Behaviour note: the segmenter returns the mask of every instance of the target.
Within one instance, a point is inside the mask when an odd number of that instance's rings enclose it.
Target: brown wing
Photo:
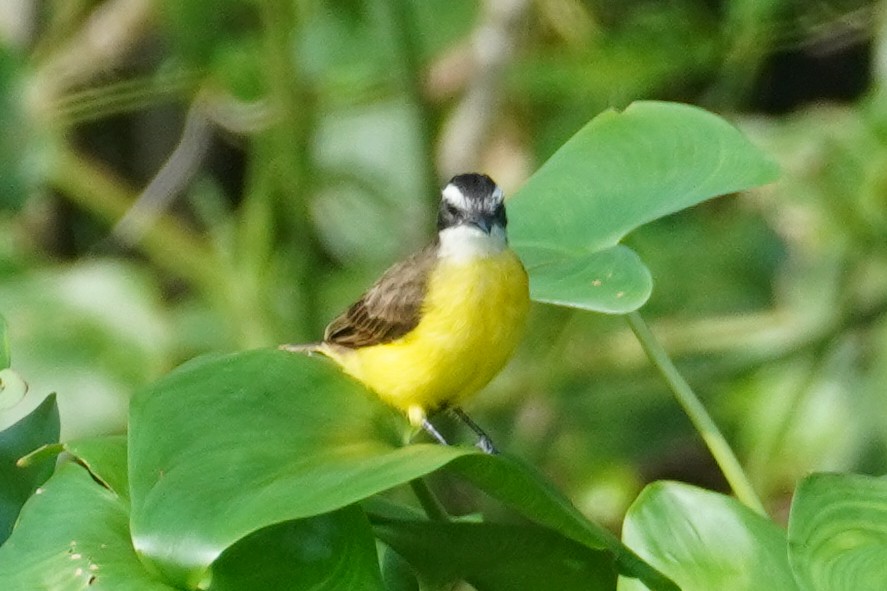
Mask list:
[[[389,342],[398,339],[414,328],[419,322],[429,274],[436,258],[436,248],[432,245],[388,269],[376,283],[356,302],[345,312],[330,323],[326,329],[324,341],[351,348],[356,348]]]

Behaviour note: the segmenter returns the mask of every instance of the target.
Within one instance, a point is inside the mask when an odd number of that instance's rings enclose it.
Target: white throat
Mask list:
[[[500,253],[507,248],[507,242],[505,229],[498,225],[493,226],[491,233],[487,234],[478,228],[470,225],[460,225],[444,229],[439,232],[439,242],[438,257],[458,261],[464,261],[492,256]]]

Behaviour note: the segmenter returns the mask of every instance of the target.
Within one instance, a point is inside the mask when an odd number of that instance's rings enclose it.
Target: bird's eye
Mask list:
[[[459,212],[459,209],[455,206],[453,204],[447,203],[445,206],[448,214],[454,217],[458,216]]]

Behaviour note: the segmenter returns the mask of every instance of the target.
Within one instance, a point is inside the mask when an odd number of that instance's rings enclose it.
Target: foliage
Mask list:
[[[507,3],[388,0],[219,2],[123,0],[42,4],[26,0],[0,16],[0,311],[0,381],[0,538],[16,524],[0,551],[0,588],[444,589],[461,580],[461,589],[643,589],[878,589],[883,579],[883,479],[840,472],[884,473],[887,467],[883,390],[887,354],[884,178],[886,102],[874,57],[883,39],[882,5],[866,0],[839,3],[549,0]],[[530,270],[536,305],[527,337],[515,361],[474,407],[507,454],[490,458],[467,448],[404,443],[404,422],[324,362],[271,351],[268,346],[316,339],[325,324],[388,264],[427,239],[441,181],[468,168],[488,170],[509,193],[510,238]],[[671,215],[718,194],[745,191],[774,179],[775,166],[753,144],[779,161],[780,183]],[[672,405],[631,338],[632,330],[680,402]],[[702,104],[740,127],[700,109],[663,100]]]
[[[649,298],[653,279],[636,255],[617,243],[636,227],[711,197],[751,187],[775,179],[775,166],[762,160],[741,135],[726,122],[686,106],[636,102],[620,115],[609,111],[597,117],[550,158],[515,197],[510,209],[513,219],[511,239],[532,277],[531,296],[538,301],[602,312],[625,313],[639,308]]]
[[[210,566],[226,552],[234,552],[222,560],[221,589],[255,583],[248,567],[259,543],[287,549],[276,540],[293,535],[289,528],[275,525],[308,519],[297,531],[332,530],[329,541],[310,536],[303,542],[336,548],[325,553],[334,562],[308,570],[336,586],[382,583],[375,563],[364,558],[374,542],[363,514],[345,510],[361,500],[441,469],[453,472],[530,519],[552,529],[541,537],[515,529],[515,538],[527,540],[502,556],[504,561],[519,560],[518,550],[549,554],[560,546],[565,564],[583,544],[586,564],[601,589],[612,588],[616,569],[625,576],[639,577],[655,589],[673,587],[606,531],[590,523],[529,467],[513,459],[435,445],[401,445],[390,411],[342,376],[333,365],[287,353],[259,351],[228,356],[199,358],[183,366],[137,396],[131,405],[127,449],[129,479],[121,474],[125,466],[100,446],[73,446],[104,487],[93,491],[105,500],[95,512],[108,515],[106,525],[127,542],[124,558],[114,546],[104,565],[102,548],[89,548],[98,570],[113,570],[130,561],[132,548],[160,578],[183,589],[216,585]],[[591,148],[613,132],[607,124],[622,120],[622,133],[673,135],[692,157],[709,142],[716,147],[712,161],[687,160],[680,186],[696,187],[696,192],[652,193],[621,216],[627,229],[685,204],[675,199],[697,200],[767,178],[773,169],[735,130],[696,110],[664,104],[639,104],[624,115],[606,114],[578,134],[543,170],[542,178],[522,195],[524,216],[542,218],[551,208],[571,213],[555,199],[579,204],[588,187],[577,179]],[[392,546],[426,579],[440,586],[462,577],[488,588],[510,588],[509,570],[486,572],[471,564],[471,553],[444,553],[440,559],[452,567],[441,572],[396,543]],[[30,522],[26,521],[0,553],[11,575],[26,580],[52,567],[43,564],[24,574],[12,566],[37,550],[28,543],[60,551],[60,531],[40,544]],[[583,234],[576,231],[536,233],[531,242],[518,225],[516,248],[521,249],[522,240],[543,252],[561,252]],[[565,301],[558,291],[576,291],[535,270],[550,263],[544,261],[529,264],[533,284]],[[264,575],[278,582],[314,577],[286,562],[289,566],[279,574],[270,562]],[[81,486],[69,483],[73,497],[66,497],[63,483],[55,501],[67,508],[86,502]],[[477,543],[503,535],[496,525],[475,524]],[[397,539],[418,524],[388,521],[386,539]],[[576,228],[592,228],[596,217],[578,209],[571,217],[587,220]],[[623,172],[598,154],[597,162],[620,178]],[[610,158],[617,163],[625,160],[625,152],[610,146]],[[589,578],[575,575],[565,581],[587,588]],[[741,168],[719,166],[737,157],[745,162]],[[119,513],[129,511],[129,528],[121,528]],[[62,538],[82,538],[75,525]],[[38,524],[45,512],[29,507],[25,517],[33,510]],[[553,545],[544,542],[557,531],[562,537]],[[67,467],[53,482],[72,478]],[[662,121],[673,121],[667,132],[661,131]],[[463,535],[458,528],[440,534]]]
[[[800,589],[790,569],[785,532],[770,520],[752,511],[726,496],[676,482],[658,482],[646,487],[629,510],[624,524],[623,537],[626,543],[637,550],[648,560],[670,576],[684,590],[696,590],[718,588],[726,591],[771,588],[789,591]],[[629,580],[622,580],[619,587],[620,591],[644,588]]]
[[[884,579],[884,502],[887,489],[884,479],[845,474],[813,474],[799,484],[792,506],[788,532],[727,497],[680,483],[662,482],[651,485],[639,496],[627,515],[624,531],[624,540],[643,557],[672,578],[683,589],[704,589],[747,590],[765,587],[783,589],[878,589]],[[635,581],[624,578],[619,585],[620,591],[645,588]]]

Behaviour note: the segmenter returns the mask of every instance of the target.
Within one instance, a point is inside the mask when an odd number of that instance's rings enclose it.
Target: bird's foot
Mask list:
[[[475,445],[485,453],[492,455],[498,454],[499,452],[488,435],[460,408],[456,407],[451,409],[453,413],[473,431],[479,437]]]
[[[494,445],[492,441],[489,437],[485,435],[480,435],[475,445],[475,446],[485,453],[491,455],[498,455],[499,451]]]

